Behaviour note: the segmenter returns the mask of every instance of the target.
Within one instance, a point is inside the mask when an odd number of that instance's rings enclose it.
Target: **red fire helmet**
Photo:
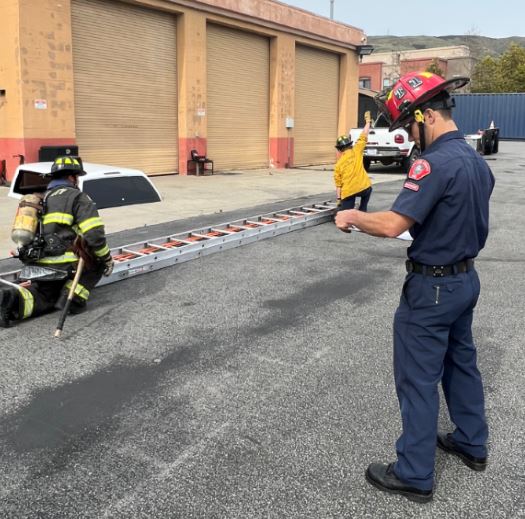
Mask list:
[[[390,90],[381,92],[376,96],[375,100],[378,106],[391,123],[390,127],[390,131],[403,126],[410,121],[416,108],[420,107],[425,103],[429,101],[442,92],[450,92],[464,86],[469,83],[470,79],[466,77],[457,77],[452,79],[446,80],[438,75],[428,72],[412,72],[406,74],[400,78]]]

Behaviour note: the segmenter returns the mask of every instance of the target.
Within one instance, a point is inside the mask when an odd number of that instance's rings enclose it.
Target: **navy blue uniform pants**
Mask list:
[[[356,198],[360,196],[359,210],[366,212],[371,195],[372,191],[372,186],[362,191],[354,194],[343,199],[340,204],[338,210],[347,210],[355,208]]]
[[[482,380],[477,365],[477,358],[471,330],[474,310],[480,291],[479,279],[475,269],[465,273],[438,278],[409,272],[404,283],[400,302],[394,321],[394,371],[396,388],[401,412],[403,431],[396,444],[397,458],[394,471],[402,481],[420,489],[429,490],[433,485],[439,403],[438,386],[441,382],[450,417],[456,428],[453,433],[453,440],[466,452],[477,457],[485,457],[488,429],[485,416]]]

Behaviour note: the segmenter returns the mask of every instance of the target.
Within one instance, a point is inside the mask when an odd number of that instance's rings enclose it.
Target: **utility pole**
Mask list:
[[[334,20],[334,1],[336,0],[330,0],[330,19]]]

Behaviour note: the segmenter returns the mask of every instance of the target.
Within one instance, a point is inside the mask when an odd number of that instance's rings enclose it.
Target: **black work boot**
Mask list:
[[[82,303],[77,302],[79,301],[73,300],[69,309],[69,313],[72,315],[77,315],[83,313],[87,308],[86,302]]]
[[[388,493],[399,494],[414,502],[427,503],[433,499],[433,490],[422,490],[411,486],[402,482],[393,471],[394,463],[387,464],[373,463],[369,465],[365,475],[367,481],[377,488]]]
[[[72,315],[76,315],[82,313],[86,310],[86,302],[76,297],[74,297],[70,305],[68,313]],[[63,310],[67,303],[68,295],[68,291],[63,290],[60,295],[54,306],[57,310]]]
[[[62,310],[65,306],[67,301],[68,295],[68,294],[67,290],[63,290],[55,303],[54,308],[60,310]]]
[[[17,289],[8,287],[10,288],[0,288],[0,327],[6,328],[10,326],[15,319],[14,312],[18,302],[18,293]]]
[[[480,457],[475,457],[463,451],[454,441],[451,433],[438,433],[437,442],[437,446],[444,451],[459,457],[463,462],[466,465],[474,471],[484,471],[487,466],[487,457],[479,458]]]

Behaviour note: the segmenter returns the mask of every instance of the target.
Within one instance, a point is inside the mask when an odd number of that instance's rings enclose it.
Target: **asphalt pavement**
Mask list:
[[[330,223],[233,249],[95,290],[89,312],[68,318],[62,340],[52,338],[58,315],[52,314],[0,331],[2,348],[0,378],[0,518],[390,518],[525,518],[525,359],[523,353],[525,182],[525,143],[502,142],[499,155],[487,157],[497,179],[491,205],[491,234],[477,262],[482,288],[473,328],[485,387],[490,430],[489,467],[485,473],[472,472],[456,458],[437,451],[434,502],[422,506],[378,491],[365,482],[364,472],[369,463],[393,461],[400,423],[391,365],[392,320],[401,289],[406,242],[374,238],[359,233],[343,234]],[[277,201],[116,233],[110,237],[114,242],[154,237],[169,229],[175,232],[323,199],[327,193]],[[388,209],[401,186],[400,180],[375,185],[369,210]],[[439,425],[447,431],[451,426],[443,407]]]

